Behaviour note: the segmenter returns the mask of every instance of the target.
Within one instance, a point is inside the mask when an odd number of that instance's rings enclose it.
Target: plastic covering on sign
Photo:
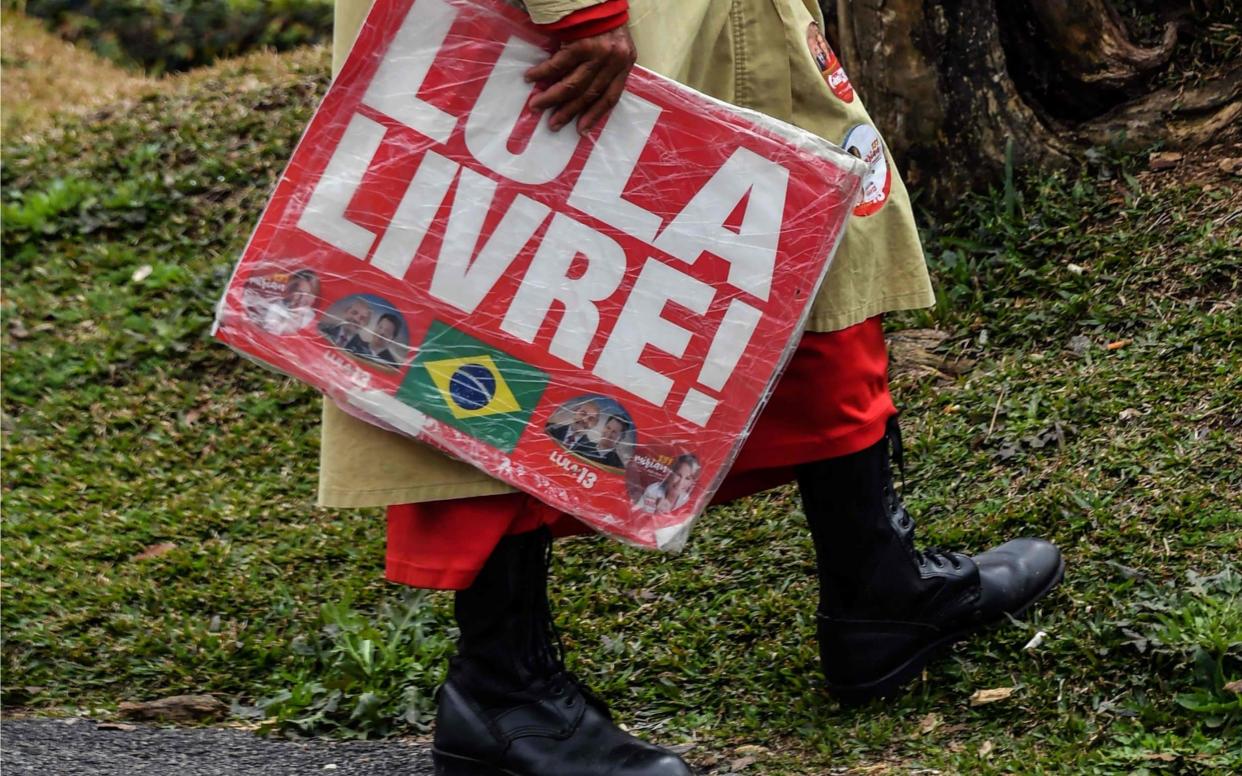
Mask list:
[[[524,73],[557,46],[516,9],[481,0],[377,0],[352,51],[293,155],[219,305],[215,335],[235,349],[317,388],[359,418],[430,444],[613,536],[643,546],[677,550],[723,479],[797,341],[860,189],[865,165],[838,147],[781,122],[727,105],[639,68],[605,124],[583,138],[570,126],[556,133],[526,105],[538,86],[526,83]]]

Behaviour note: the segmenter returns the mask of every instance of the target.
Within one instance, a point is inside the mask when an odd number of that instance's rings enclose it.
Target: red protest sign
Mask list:
[[[647,546],[676,547],[716,490],[792,349],[861,186],[860,163],[826,142],[773,120],[724,105],[640,68],[603,128],[584,139],[570,129],[554,132],[526,106],[534,88],[522,77],[554,44],[513,9],[480,0],[377,0],[347,61],[309,125],[234,273],[219,307],[215,336],[243,352],[314,385],[358,416],[427,442],[615,536]]]

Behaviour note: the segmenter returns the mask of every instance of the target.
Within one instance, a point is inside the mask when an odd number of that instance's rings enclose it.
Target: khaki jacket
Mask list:
[[[817,47],[822,20],[815,0],[630,0],[630,28],[643,66],[724,101],[777,117],[843,146],[847,137],[869,139],[875,131],[860,98],[836,74],[831,87],[815,56],[823,63],[827,49]],[[379,506],[495,494],[512,490],[467,464],[456,461],[424,445],[357,420],[324,401],[319,490],[320,504],[332,507]],[[836,331],[885,312],[930,306],[934,300],[905,186],[888,161],[887,198],[877,195],[868,214],[853,217],[807,323],[810,331]],[[372,0],[337,0],[334,42],[334,65],[339,68],[369,9]],[[550,23],[599,0],[526,0],[526,7],[537,23]]]

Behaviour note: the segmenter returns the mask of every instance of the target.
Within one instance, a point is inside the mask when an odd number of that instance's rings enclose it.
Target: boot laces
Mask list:
[[[960,570],[962,565],[956,554],[938,547],[930,547],[917,551],[916,554],[920,567],[925,567],[930,564],[937,568],[943,568],[947,562],[954,570]]]
[[[568,708],[575,706],[579,696],[587,703],[603,713],[611,719],[611,713],[605,702],[580,679],[573,673],[567,670],[562,670],[550,678],[548,685],[550,694],[555,698],[563,698],[564,705]]]
[[[572,708],[580,697],[611,720],[612,716],[607,704],[580,679],[564,665],[566,652],[561,635],[557,628],[546,593],[538,598],[541,605],[541,619],[544,630],[544,638],[539,640],[538,648],[551,671],[548,681],[549,692],[555,697],[564,699],[564,703],[567,708]],[[553,557],[553,542],[549,532],[545,537],[543,562],[550,575]]]
[[[883,464],[884,474],[884,496],[888,510],[903,531],[910,531],[915,523],[905,507],[900,494],[895,487],[892,475],[892,464],[895,463],[900,474],[902,488],[905,489],[906,481],[903,444],[897,417],[894,416],[888,420],[885,437],[887,444],[884,450]]]
[[[886,423],[886,436],[891,448],[891,459],[897,466],[901,476],[903,490],[906,483],[906,475],[904,463],[904,450],[898,417],[894,415]]]
[[[539,609],[537,631],[533,635],[533,651],[554,677],[567,673],[564,659],[566,653],[562,639],[554,619],[548,600],[545,581],[544,590],[530,589],[528,594],[530,607]],[[553,545],[550,533],[546,533],[543,537],[542,557],[543,567],[549,577],[553,556]]]
[[[929,564],[937,568],[944,568],[946,563],[956,571],[961,570],[962,565],[956,553],[934,546],[919,550],[913,548],[912,531],[915,522],[906,509],[900,495],[891,484],[891,477],[889,477],[888,493],[892,501],[892,510],[899,526],[904,530],[909,532],[910,546],[921,568],[926,568]],[[889,419],[886,434],[890,444],[892,462],[896,464],[901,476],[903,490],[906,483],[904,460],[904,450],[897,415]]]

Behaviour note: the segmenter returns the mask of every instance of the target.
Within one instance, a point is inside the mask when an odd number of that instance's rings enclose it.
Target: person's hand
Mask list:
[[[577,117],[577,130],[584,135],[617,104],[637,56],[636,48],[626,27],[622,26],[601,34],[569,42],[547,60],[527,71],[526,78],[529,82],[550,81],[550,85],[531,100],[530,107],[537,112],[552,109],[549,125],[555,132]]]

